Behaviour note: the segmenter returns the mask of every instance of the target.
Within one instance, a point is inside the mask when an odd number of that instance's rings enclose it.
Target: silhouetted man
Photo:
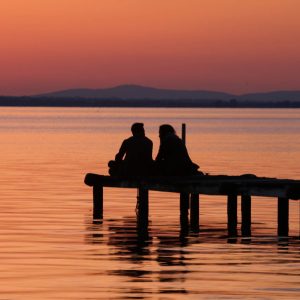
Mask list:
[[[145,136],[144,123],[135,123],[131,126],[132,136],[124,140],[122,144],[118,153],[116,154],[114,163],[113,161],[109,162],[110,171],[109,169],[110,175],[125,176],[130,176],[147,175],[151,173],[152,167],[153,162],[152,155],[153,144],[151,140]]]
[[[197,164],[193,163],[189,156],[187,149],[185,145],[181,139],[177,136],[175,131],[173,127],[169,124],[165,124],[160,126],[159,131],[160,143],[160,147],[155,161],[156,163],[156,168],[158,173],[163,175],[178,176],[182,175],[186,175],[201,174],[196,170],[200,167]]]

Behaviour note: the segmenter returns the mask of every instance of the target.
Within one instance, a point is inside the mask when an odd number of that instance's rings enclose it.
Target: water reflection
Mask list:
[[[113,288],[117,294],[122,295],[122,299],[145,299],[157,295],[171,299],[184,296],[197,297],[199,291],[198,286],[202,284],[201,290],[208,290],[208,297],[214,298],[216,292],[225,295],[231,292],[235,281],[227,286],[225,282],[231,282],[232,278],[245,277],[253,281],[262,276],[269,278],[275,275],[281,278],[289,277],[290,283],[289,293],[295,293],[292,278],[299,275],[297,267],[300,259],[300,246],[298,238],[291,238],[285,241],[272,237],[235,238],[229,242],[226,233],[226,224],[222,227],[202,226],[199,233],[190,232],[183,236],[180,227],[170,226],[166,229],[163,223],[159,224],[149,223],[149,228],[146,232],[139,229],[137,217],[132,216],[116,219],[109,219],[102,222],[96,221],[86,223],[86,243],[103,247],[108,247],[108,256],[113,267],[104,271],[106,276],[116,278],[125,284]],[[256,284],[260,287],[251,293],[258,295],[269,288],[267,284]],[[211,276],[222,278],[223,285],[218,286],[218,279],[209,282]],[[101,260],[101,254],[97,254],[97,259]],[[234,275],[237,271],[240,276]]]
[[[137,225],[137,219],[134,217],[126,217],[119,220],[109,220],[102,224],[99,222],[90,224],[86,224],[86,242],[93,244],[104,243],[109,246],[109,254],[116,260],[121,262],[124,261],[130,263],[128,268],[120,268],[112,270],[107,270],[107,275],[112,276],[123,276],[130,282],[151,282],[155,281],[162,282],[185,282],[186,276],[189,271],[186,265],[187,258],[185,257],[190,254],[186,251],[186,247],[189,243],[189,239],[174,232],[177,235],[165,235],[159,232],[150,232],[141,231]],[[163,288],[155,292],[164,293],[188,293],[185,288],[173,288],[167,289]],[[155,261],[157,268],[149,267]],[[101,232],[108,235],[106,240]],[[137,293],[133,289],[132,294]]]
[[[159,144],[157,130],[159,125],[166,122],[173,124],[179,129],[181,123],[188,123],[188,144],[193,159],[201,164],[201,168],[213,174],[242,174],[250,171],[261,176],[299,179],[300,123],[300,109],[294,110],[151,109],[116,109],[4,108],[0,115],[2,146],[2,171],[1,224],[1,299],[183,299],[299,299],[300,243],[298,239],[278,240],[276,236],[277,222],[277,208],[276,201],[253,199],[253,224],[251,241],[239,237],[232,243],[227,243],[226,207],[224,199],[205,197],[201,198],[200,234],[189,231],[180,233],[177,199],[168,194],[152,193],[150,206],[151,220],[147,234],[137,231],[133,210],[135,198],[130,192],[109,192],[106,198],[105,217],[114,215],[114,219],[94,220],[90,217],[91,201],[91,191],[81,182],[86,171],[106,174],[108,162],[125,133],[124,129],[138,118],[144,121],[155,146]],[[290,231],[292,236],[299,236],[299,207],[297,202],[290,202]]]
[[[97,244],[101,244],[104,242],[103,225],[103,220],[93,220],[93,222],[91,223],[86,222],[86,232],[85,239],[86,243]]]
[[[151,255],[149,246],[153,242],[147,230],[143,231],[138,230],[137,225],[137,220],[133,217],[126,217],[128,218],[121,219],[119,223],[117,222],[108,225],[108,244],[113,250],[115,256],[120,260],[125,259],[138,264],[144,261],[149,259],[150,255]]]
[[[280,255],[298,254],[296,261],[300,258],[300,242],[298,238],[292,237],[283,239],[271,236],[256,237],[248,238],[240,237],[228,239],[223,228],[211,228],[207,226],[201,228],[200,233],[188,232],[183,236],[182,229],[172,230],[166,232],[153,226],[149,222],[149,230],[141,230],[138,225],[138,217],[131,216],[118,219],[113,219],[101,221],[94,220],[90,223],[86,221],[86,227],[85,240],[87,244],[104,244],[109,246],[109,251],[114,260],[125,261],[138,265],[144,266],[145,262],[155,261],[157,265],[163,267],[158,271],[153,270],[131,269],[122,269],[111,271],[107,271],[112,275],[121,275],[133,278],[134,282],[138,278],[147,278],[151,274],[155,274],[159,275],[159,281],[166,282],[184,281],[185,275],[190,272],[188,267],[193,259],[197,260],[201,259],[201,248],[197,248],[197,257],[194,257],[195,252],[190,250],[198,244],[206,245],[209,244],[216,244],[223,245],[223,251],[234,250],[234,248],[227,248],[225,243],[238,245],[237,251],[248,253],[253,251],[258,253],[261,246],[274,247]],[[167,268],[169,267],[182,267],[179,269],[175,268],[176,272]],[[230,263],[225,260],[222,264]],[[205,250],[202,254],[206,254]]]

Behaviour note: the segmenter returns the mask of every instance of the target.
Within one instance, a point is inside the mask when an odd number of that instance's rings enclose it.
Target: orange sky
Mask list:
[[[284,89],[300,89],[300,0],[295,0],[0,0],[0,94],[18,95],[31,94],[54,90],[78,87],[100,88],[126,83],[142,84],[156,87],[217,90],[238,93]]]

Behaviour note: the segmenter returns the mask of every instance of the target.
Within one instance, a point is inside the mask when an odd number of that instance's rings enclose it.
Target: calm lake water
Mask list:
[[[124,189],[104,189],[104,223],[92,222],[92,190],[83,183],[86,172],[107,174],[107,161],[114,157],[123,139],[129,136],[131,123],[139,121],[144,122],[147,135],[154,141],[154,157],[159,145],[158,126],[163,123],[172,123],[180,135],[181,122],[187,123],[187,145],[192,159],[200,165],[202,171],[212,174],[237,175],[251,173],[261,176],[300,179],[300,109],[229,109],[85,108],[2,108],[0,113],[1,160],[0,223],[0,299],[202,299],[300,299],[300,279],[299,202],[290,200],[290,241],[277,241],[277,200],[272,198],[253,198],[252,217],[253,221],[251,241],[239,238],[235,243],[228,243],[226,236],[226,197],[201,196],[200,205],[201,233],[180,237],[179,218],[179,200],[177,194],[150,192],[150,214],[149,239],[143,242],[137,238],[135,213],[136,191]]]

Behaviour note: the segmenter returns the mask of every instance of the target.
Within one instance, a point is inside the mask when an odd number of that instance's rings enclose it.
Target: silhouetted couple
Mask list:
[[[160,147],[156,158],[154,162],[152,156],[153,144],[151,140],[145,136],[145,132],[143,123],[134,123],[131,128],[132,136],[124,140],[119,151],[115,157],[115,161],[109,161],[109,174],[113,176],[145,176],[152,175],[175,176],[190,175],[203,174],[197,171],[199,167],[197,164],[193,163],[189,156],[186,146],[183,142],[177,135],[173,127],[167,123],[159,127]]]

